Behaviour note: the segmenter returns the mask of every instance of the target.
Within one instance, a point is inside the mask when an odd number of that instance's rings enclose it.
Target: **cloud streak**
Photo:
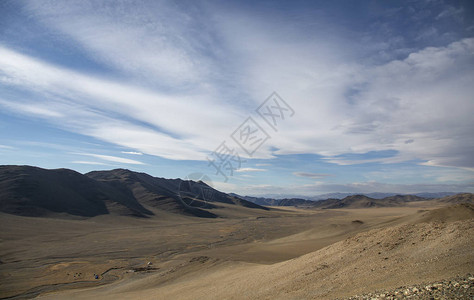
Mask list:
[[[98,165],[103,166],[108,165],[108,164],[100,162],[86,161],[71,161],[71,163],[76,164],[94,165]]]
[[[319,173],[301,172],[293,172],[293,175],[300,177],[305,177],[313,179],[322,179],[327,177],[334,176],[330,174]]]
[[[205,153],[220,143],[220,136],[225,137],[228,133],[222,125],[237,119],[231,116],[222,104],[209,102],[202,96],[196,95],[193,100],[188,96],[170,96],[117,82],[102,79],[86,75],[48,64],[0,46],[0,66],[3,76],[0,81],[6,85],[23,88],[47,97],[40,101],[31,101],[19,99],[15,101],[1,100],[0,105],[10,110],[45,118],[53,122],[58,121],[58,125],[82,134],[88,135],[149,154],[172,159],[186,159],[205,160]],[[122,120],[124,115],[136,119],[133,123]],[[136,121],[146,123],[150,126],[136,125]],[[221,128],[210,134],[208,128]],[[206,107],[213,107],[213,111],[204,109]],[[183,122],[176,122],[177,117]]]
[[[74,154],[80,155],[93,157],[112,162],[128,164],[137,165],[142,165],[145,164],[139,161],[125,158],[115,156],[98,154],[86,153],[76,153]]]
[[[241,173],[239,172],[263,172],[267,171],[266,169],[256,168],[247,167],[245,168],[240,168],[234,171]]]
[[[122,151],[121,153],[125,154],[134,155],[142,155],[144,154],[140,152],[126,151]]]

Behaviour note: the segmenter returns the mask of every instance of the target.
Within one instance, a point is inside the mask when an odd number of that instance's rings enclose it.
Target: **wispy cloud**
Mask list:
[[[247,167],[245,168],[241,168],[234,171],[239,172],[263,172],[268,170],[265,169],[255,168]]]
[[[203,25],[196,21],[196,15],[191,16],[185,9],[178,10],[163,2],[150,2],[146,5],[139,5],[122,2],[113,3],[113,10],[107,5],[98,5],[93,1],[84,1],[79,2],[44,1],[43,3],[27,2],[24,7],[30,15],[53,30],[74,41],[86,49],[91,59],[112,66],[125,75],[156,83],[178,89],[198,86],[210,71],[206,62],[207,58],[196,51],[195,47],[202,47],[202,41],[195,39],[189,29],[192,26],[197,29]],[[209,33],[202,31],[203,37]]]
[[[126,158],[119,157],[115,156],[107,155],[96,154],[88,153],[75,153],[73,154],[79,155],[88,156],[101,159],[112,162],[130,164],[138,165],[142,165],[145,164],[139,161]]]
[[[293,172],[293,175],[301,177],[306,177],[314,179],[320,179],[328,177],[334,175],[329,174],[319,173],[301,172]]]
[[[186,159],[205,160],[204,153],[208,152],[221,142],[221,137],[227,136],[229,132],[223,124],[239,124],[236,118],[228,113],[236,111],[231,109],[226,110],[224,104],[210,102],[201,95],[189,96],[166,95],[121,83],[101,79],[79,73],[46,63],[4,48],[0,47],[0,68],[4,74],[0,82],[41,93],[53,95],[44,100],[38,99],[34,101],[18,99],[0,102],[1,105],[7,109],[47,118],[47,120],[67,129],[120,145],[139,150],[145,153],[173,159]],[[121,116],[127,115],[140,123],[147,122],[152,128],[121,120]],[[182,122],[174,122],[178,116]],[[213,134],[209,134],[209,128],[213,128]],[[210,111],[205,107],[214,107]]]
[[[125,154],[136,155],[142,155],[144,154],[140,152],[128,151],[122,151],[121,153]]]
[[[15,149],[14,147],[6,145],[0,145],[0,149],[12,150]]]
[[[449,18],[451,17],[459,21],[462,21],[463,17],[464,9],[462,8],[457,8],[453,6],[447,6],[443,11],[436,16],[436,20],[439,20],[445,18]]]
[[[0,100],[0,105],[7,109],[12,110],[26,114],[37,116],[46,117],[46,118],[53,117],[62,117],[63,115],[59,112],[53,109],[49,109],[40,104],[41,105],[37,105],[33,103],[15,103],[1,99]]]
[[[94,165],[99,165],[103,166],[108,165],[108,164],[100,162],[88,161],[71,161],[71,163],[77,164]]]

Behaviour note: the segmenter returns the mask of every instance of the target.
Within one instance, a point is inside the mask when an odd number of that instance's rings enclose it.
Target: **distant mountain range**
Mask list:
[[[296,198],[279,199],[244,196],[224,193],[214,189],[201,181],[196,182],[187,180],[160,178],[124,169],[118,169],[107,171],[95,171],[85,174],[67,169],[55,169],[51,170],[28,166],[0,166],[0,211],[5,213],[38,217],[56,215],[90,217],[105,215],[131,216],[144,218],[159,215],[163,212],[170,214],[209,218],[221,217],[217,211],[223,208],[233,212],[238,207],[247,213],[251,210],[269,210],[268,206],[291,206],[321,208],[325,209],[402,206],[409,202],[420,201],[447,196],[436,201],[454,203],[473,202],[473,194],[450,195],[452,193],[424,193],[413,195],[399,195],[376,193],[366,195],[326,194],[336,197],[323,200]]]
[[[302,199],[315,201],[319,200],[334,199],[342,199],[348,196],[354,195],[356,193],[327,193],[313,196],[291,195],[272,194],[268,194],[261,196],[247,196],[250,197],[258,198],[277,199]],[[459,193],[449,192],[439,192],[435,193],[427,192],[420,192],[422,193],[417,193],[409,194],[425,198],[432,198],[430,199],[445,197],[454,195]],[[358,193],[375,199],[381,199],[392,196],[400,195],[399,193],[388,193],[375,192],[371,193]],[[406,195],[408,194],[401,194]]]
[[[328,209],[343,208],[388,207],[403,206],[410,202],[423,201],[434,199],[434,198],[427,198],[414,195],[394,195],[385,197],[381,199],[372,198],[365,195],[350,195],[340,199],[333,198],[315,201],[298,198],[280,199],[264,198],[245,196],[239,196],[235,194],[231,194],[234,196],[243,198],[247,200],[263,206],[289,206],[308,207]],[[473,203],[474,199],[474,195],[469,193],[463,193],[439,198],[435,198],[438,201],[448,203]]]
[[[314,206],[316,202],[317,201],[313,201],[300,198],[291,198],[279,199],[259,197],[245,196],[240,196],[234,193],[230,193],[229,196],[230,195],[241,198],[259,205],[264,206]]]
[[[185,181],[180,179],[169,179],[153,177],[147,174],[134,172],[123,169],[117,169],[109,171],[94,171],[84,175],[70,169],[58,169],[50,170],[28,166],[0,166],[0,212],[28,216],[47,216],[60,213],[85,217],[90,217],[108,214],[141,217],[150,217],[155,215],[154,211],[163,211],[171,213],[201,217],[212,218],[219,216],[211,211],[220,204],[234,205],[254,209],[268,210],[268,209],[243,199],[220,192],[202,182]]]

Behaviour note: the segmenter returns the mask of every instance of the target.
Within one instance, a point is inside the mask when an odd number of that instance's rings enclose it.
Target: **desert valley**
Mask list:
[[[474,223],[473,194],[460,194],[437,199],[400,195],[377,200],[362,195],[318,201],[297,206],[260,206],[233,195],[219,192],[201,182],[194,183],[199,187],[212,190],[212,197],[204,198],[196,190],[184,188],[181,179],[169,180],[121,169],[82,174],[66,169],[48,170],[24,166],[1,166],[0,171],[1,237],[0,252],[0,299],[24,299],[36,297],[44,299],[342,299],[353,297],[364,299],[376,295],[380,298],[395,299],[408,295],[422,299],[469,298],[473,296],[474,278],[474,238],[472,234]]]

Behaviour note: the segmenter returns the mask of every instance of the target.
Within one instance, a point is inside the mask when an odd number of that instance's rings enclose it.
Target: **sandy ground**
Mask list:
[[[38,296],[44,299],[324,299],[343,297],[407,285],[439,280],[474,272],[474,265],[472,229],[474,225],[471,210],[466,207],[429,211],[439,207],[432,202],[419,202],[408,207],[391,208],[320,210],[287,208],[276,211],[249,213],[247,209],[229,212],[226,219],[209,220],[163,214],[153,219],[143,220],[124,217],[110,218],[106,216],[84,220],[44,219],[1,215],[0,274],[0,297],[27,298]]]

